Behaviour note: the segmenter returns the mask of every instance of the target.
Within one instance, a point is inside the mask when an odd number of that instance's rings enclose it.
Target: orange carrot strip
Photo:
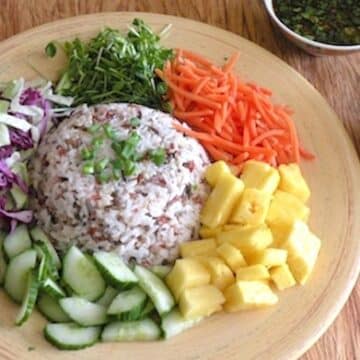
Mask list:
[[[227,153],[217,149],[216,147],[210,144],[204,143],[202,144],[209,153],[214,160],[219,161],[217,160],[222,160],[227,162],[231,162],[232,160],[232,156]]]
[[[228,73],[232,71],[235,65],[238,60],[240,54],[238,53],[240,52],[235,52],[229,59],[225,65],[223,67],[223,71],[226,73]]]
[[[213,115],[214,111],[209,109],[203,109],[205,110],[191,111],[187,111],[182,112],[175,110],[174,113],[175,117],[177,117],[183,119],[188,119],[190,118],[204,116],[209,115]]]
[[[263,142],[263,140],[270,137],[280,135],[282,135],[286,132],[282,129],[273,129],[265,132],[255,138],[251,141],[251,145],[255,146],[262,142]]]

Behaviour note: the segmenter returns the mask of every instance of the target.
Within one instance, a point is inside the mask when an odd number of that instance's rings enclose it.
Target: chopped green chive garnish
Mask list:
[[[93,162],[85,162],[82,169],[83,173],[86,175],[94,174],[95,170]]]
[[[140,125],[141,121],[138,117],[134,117],[129,120],[131,126],[134,127],[138,127]]]
[[[166,153],[164,148],[158,148],[158,149],[150,151],[149,154],[150,159],[158,166],[162,165],[166,160]]]
[[[100,124],[95,124],[91,126],[88,129],[88,130],[91,134],[95,134],[100,130],[101,126]]]
[[[56,54],[57,50],[56,46],[54,42],[50,42],[50,44],[49,42],[45,48],[45,52],[48,57],[53,58]]]
[[[112,128],[110,124],[107,124],[103,125],[103,128],[106,136],[110,139],[115,140],[116,138],[116,131]]]
[[[91,143],[96,151],[97,150],[100,148],[104,141],[104,138],[102,136],[98,136],[98,137],[93,138]]]
[[[109,181],[111,179],[111,175],[108,173],[99,173],[101,174],[97,174],[96,177],[97,181],[101,182],[99,183],[104,183]]]
[[[93,150],[88,148],[85,148],[81,150],[81,155],[83,160],[90,160],[94,158],[94,152]]]
[[[95,167],[94,165],[95,171],[96,173],[100,173],[104,171],[106,168],[109,162],[109,159],[103,159],[95,163]]]

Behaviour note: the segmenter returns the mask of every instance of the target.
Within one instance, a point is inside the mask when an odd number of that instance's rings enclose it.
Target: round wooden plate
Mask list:
[[[316,154],[316,160],[312,162],[302,162],[302,167],[312,190],[311,209],[311,228],[322,238],[323,246],[314,272],[306,287],[299,286],[281,293],[279,305],[269,309],[231,314],[219,314],[204,321],[198,326],[168,341],[148,343],[128,343],[100,344],[80,352],[60,352],[48,344],[41,335],[45,321],[37,312],[26,325],[20,328],[14,327],[14,320],[18,307],[0,291],[0,359],[107,359],[111,358],[148,359],[293,359],[299,356],[315,342],[335,318],[346,301],[357,278],[360,268],[360,220],[360,172],[359,161],[350,141],[337,117],[317,91],[302,77],[282,61],[263,49],[240,37],[217,28],[185,19],[154,14],[124,13],[105,13],[67,19],[44,25],[16,36],[0,44],[0,81],[19,77],[34,78],[39,75],[33,69],[37,69],[45,76],[55,79],[61,66],[59,60],[50,60],[44,57],[44,47],[51,40],[67,40],[75,37],[88,38],[94,35],[105,25],[125,30],[134,17],[141,17],[157,31],[169,22],[173,24],[171,32],[163,42],[167,46],[189,48],[219,63],[236,50],[240,50],[241,57],[236,70],[242,78],[255,81],[274,90],[274,101],[289,104],[295,111],[294,119],[304,145]]]

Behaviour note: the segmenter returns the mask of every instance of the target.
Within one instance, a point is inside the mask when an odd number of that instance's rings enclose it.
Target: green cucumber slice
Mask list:
[[[192,327],[198,323],[203,319],[201,318],[188,320],[183,317],[177,308],[175,308],[169,313],[164,316],[161,321],[161,325],[164,335],[166,339],[176,335]]]
[[[30,184],[30,180],[26,164],[23,162],[16,162],[11,168],[14,173],[21,177],[24,182],[28,185]]]
[[[140,316],[140,319],[142,319],[148,316],[155,308],[155,307],[151,300],[149,299],[148,299],[146,304],[143,309]]]
[[[162,279],[164,279],[168,274],[171,270],[173,268],[169,265],[156,265],[152,267],[151,266],[151,271],[155,274]]]
[[[57,323],[70,322],[71,320],[68,316],[62,309],[57,300],[52,297],[48,294],[43,292],[41,292],[38,299],[37,304],[37,306],[40,312],[50,321],[57,322]]]
[[[36,251],[32,249],[27,250],[11,259],[6,272],[5,277],[5,282],[4,287],[6,291],[14,301],[18,302],[22,302],[25,295],[27,284],[27,280],[28,274],[31,270],[35,268],[36,262]]]
[[[9,259],[10,259],[18,255],[24,251],[31,248],[31,240],[26,225],[18,225],[13,232],[7,235],[4,241],[4,250]]]
[[[104,294],[106,286],[105,282],[94,263],[87,258],[76,246],[72,246],[65,255],[63,262],[63,281],[78,295],[90,301],[94,301],[100,298]]]
[[[19,312],[16,318],[16,326],[20,326],[26,322],[32,313],[36,303],[38,295],[39,285],[34,270],[28,274],[28,279],[27,283],[26,294],[23,301]]]
[[[66,297],[66,293],[65,292],[54,280],[50,278],[46,278],[43,282],[41,286],[42,290],[43,290],[51,296],[56,299],[60,299]]]
[[[38,277],[39,281],[43,281],[48,277],[52,278],[54,280],[58,280],[59,278],[59,274],[48,249],[44,243],[43,243],[38,242],[33,245],[33,247],[37,252],[38,256],[40,259],[40,264],[38,270]]]
[[[10,103],[9,101],[4,100],[0,100],[0,113],[7,113],[9,109]]]
[[[151,299],[160,316],[170,311],[174,307],[175,303],[174,299],[171,293],[163,281],[156,275],[149,270],[139,265],[136,265],[134,271],[139,280],[139,285]]]
[[[5,255],[3,251],[3,243],[5,236],[5,234],[1,232],[0,233],[0,285],[2,285],[4,283],[5,275],[7,267],[7,264],[5,259]]]
[[[112,286],[117,289],[125,289],[132,286],[138,282],[137,278],[120,257],[115,253],[111,253],[103,251],[99,251],[94,253],[94,258],[97,265],[99,269],[108,283]]]
[[[108,315],[113,315],[117,316],[121,320],[125,321],[129,321],[138,320],[141,316],[142,312],[146,302],[147,296],[142,289],[137,286],[130,290],[124,291],[117,295],[113,301],[110,305],[107,311]]]
[[[142,341],[151,341],[159,339],[161,335],[161,331],[159,327],[153,320],[147,318],[139,321],[123,322],[119,321],[108,324],[104,329],[102,333],[101,338],[103,342]]]
[[[17,185],[13,185],[11,189],[10,188],[10,192],[15,202],[15,205],[17,209],[22,209],[27,205],[28,199],[28,195],[21,190]]]
[[[98,341],[101,331],[101,327],[82,327],[74,323],[65,323],[61,324],[49,324],[45,327],[44,332],[45,337],[49,342],[55,346],[60,349],[67,350],[76,350],[85,348],[90,346],[94,344]]]
[[[64,311],[73,321],[82,326],[91,326],[102,325],[106,323],[107,319],[106,308],[98,304],[93,303],[79,297],[69,297],[58,300],[60,305]]]
[[[110,287],[107,287],[104,293],[100,299],[98,299],[96,303],[103,306],[108,307],[116,296],[119,294],[119,291],[109,286]]]
[[[51,258],[57,269],[60,269],[61,265],[61,262],[59,257],[55,249],[47,236],[42,230],[40,227],[37,226],[30,230],[31,239],[32,238],[34,242],[36,242],[43,243],[46,247]]]

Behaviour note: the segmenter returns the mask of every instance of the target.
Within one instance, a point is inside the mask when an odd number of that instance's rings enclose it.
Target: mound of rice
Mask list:
[[[199,222],[199,212],[208,194],[209,190],[203,178],[205,168],[209,163],[209,159],[200,144],[193,139],[184,136],[171,127],[174,120],[170,115],[141,106],[129,104],[111,104],[92,107],[83,106],[77,109],[70,118],[65,120],[56,128],[51,131],[41,143],[31,163],[30,170],[35,195],[31,204],[38,223],[51,237],[56,248],[63,252],[73,243],[83,250],[114,250],[126,261],[133,260],[146,266],[170,263],[178,257],[178,244],[197,237]],[[82,170],[84,162],[81,157],[81,150],[91,143],[93,135],[86,129],[93,125],[108,123],[117,130],[121,138],[127,139],[133,130],[129,120],[134,117],[140,117],[141,123],[136,130],[141,139],[137,149],[141,154],[159,148],[166,149],[167,157],[166,162],[159,167],[150,160],[139,161],[136,174],[125,179],[101,184],[91,175],[83,175]],[[104,157],[114,158],[110,140],[102,145],[101,152]]]

